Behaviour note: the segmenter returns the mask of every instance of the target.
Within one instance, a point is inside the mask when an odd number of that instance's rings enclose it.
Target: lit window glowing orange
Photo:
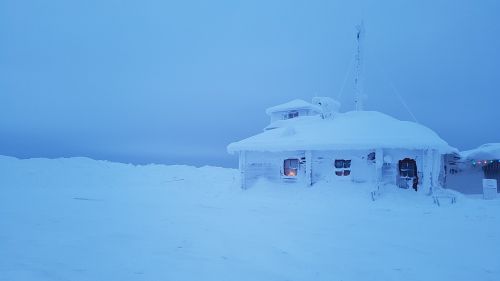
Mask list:
[[[283,171],[285,176],[288,176],[293,177],[297,176],[299,160],[297,159],[288,159],[284,160],[284,169]]]

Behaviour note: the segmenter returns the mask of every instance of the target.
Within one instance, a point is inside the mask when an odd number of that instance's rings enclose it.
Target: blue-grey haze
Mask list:
[[[259,132],[269,121],[263,109],[296,98],[310,99],[314,95],[339,97],[344,111],[353,109],[353,74],[348,72],[355,50],[355,25],[364,20],[366,29],[364,91],[367,96],[365,109],[382,111],[403,120],[413,120],[393,89],[392,84],[419,121],[433,129],[452,145],[460,149],[470,149],[483,143],[500,141],[500,102],[498,81],[500,77],[500,1],[428,0],[416,1],[149,1],[94,0],[78,1],[56,0],[46,1],[0,0],[0,154],[22,157],[58,157],[81,156],[125,162],[236,166],[237,160],[226,153],[226,144]],[[347,73],[344,91],[340,93]]]

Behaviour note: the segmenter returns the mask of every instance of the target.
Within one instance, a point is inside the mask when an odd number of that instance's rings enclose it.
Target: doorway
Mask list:
[[[418,176],[417,165],[415,160],[410,158],[406,158],[402,160],[399,160],[398,167],[399,174],[398,183],[398,187],[408,189],[411,187],[416,191],[418,190],[418,180],[419,182]]]

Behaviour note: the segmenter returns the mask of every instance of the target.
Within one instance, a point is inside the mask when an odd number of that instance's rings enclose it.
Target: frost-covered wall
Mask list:
[[[260,152],[246,151],[239,154],[243,153],[245,158],[244,163],[240,164],[240,170],[242,174],[242,186],[246,188],[252,185],[260,178],[264,178],[272,182],[292,182],[296,183],[304,181],[305,173],[305,151],[300,151],[278,152],[273,153],[269,152]],[[302,164],[299,164],[298,175],[293,178],[284,176],[283,165],[285,159],[297,159],[301,160]]]
[[[368,155],[373,152],[376,152],[373,150],[339,150],[335,151],[312,151],[312,182],[315,183],[319,181],[325,181],[329,182],[342,181],[367,182],[373,182],[376,180],[375,175],[375,160],[368,160]],[[350,167],[342,169],[335,167],[335,160],[346,160],[350,161]],[[350,174],[347,176],[338,176],[335,172],[340,170],[349,170]]]
[[[365,149],[355,150],[348,150],[308,151],[260,152],[248,151],[240,152],[240,169],[243,188],[247,188],[254,184],[259,178],[264,178],[272,182],[280,183],[284,182],[309,186],[321,181],[332,183],[349,181],[354,182],[366,182],[373,183],[374,187],[380,184],[400,185],[399,161],[408,158],[415,160],[418,174],[418,192],[429,192],[431,188],[440,186],[439,176],[442,168],[442,155],[436,150],[387,149]],[[285,159],[297,159],[299,162],[297,176],[289,177],[284,174],[284,163]],[[336,160],[345,161],[349,163],[342,167],[335,167]]]
[[[383,149],[383,164],[381,174],[381,182],[385,184],[393,184],[400,185],[399,166],[399,161],[408,158],[416,161],[418,180],[418,190],[422,192],[430,192],[432,188],[440,187],[442,183],[438,180],[442,170],[442,157],[438,150],[431,149],[413,150],[407,149]]]
[[[285,182],[306,185],[310,185],[320,181],[332,182],[341,181],[368,182],[369,181],[373,182],[376,180],[375,173],[375,160],[368,160],[368,154],[375,151],[371,150],[340,150],[338,151],[313,151],[309,153],[305,151],[271,152],[244,152],[245,158],[242,169],[243,186],[248,187],[254,183],[260,178],[264,178],[273,182]],[[288,177],[284,175],[284,161],[287,159],[299,159],[298,174],[294,177]],[[335,160],[346,160],[350,161],[349,167],[339,168],[335,168]],[[348,170],[350,175],[344,176],[337,176],[335,172]],[[308,169],[310,169],[310,173],[308,177]]]
[[[419,185],[421,185],[424,175],[423,171],[424,171],[423,167],[424,151],[420,150],[396,149],[383,149],[383,156],[382,179],[383,183],[393,184],[397,184],[398,175],[399,173],[398,168],[399,160],[402,160],[406,158],[415,159],[417,166],[417,171],[419,179]]]

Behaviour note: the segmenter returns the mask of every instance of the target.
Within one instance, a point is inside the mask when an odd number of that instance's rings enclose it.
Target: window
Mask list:
[[[400,176],[403,177],[411,178],[416,177],[416,164],[415,160],[407,158],[406,159],[399,161],[399,164]]]
[[[351,172],[350,168],[351,166],[351,160],[340,159],[336,159],[334,163],[335,171],[335,175],[338,176],[349,176]]]
[[[285,160],[284,161],[284,175],[286,176],[293,177],[297,176],[298,173],[299,161],[298,159],[287,159]]]
[[[294,118],[299,116],[299,112],[297,111],[291,111],[285,114],[285,119],[289,119]]]
[[[367,160],[371,161],[375,161],[376,160],[376,156],[375,152],[372,152],[367,155]]]
[[[351,164],[351,160],[337,159],[335,161],[335,168],[339,169],[346,168],[350,168]]]

